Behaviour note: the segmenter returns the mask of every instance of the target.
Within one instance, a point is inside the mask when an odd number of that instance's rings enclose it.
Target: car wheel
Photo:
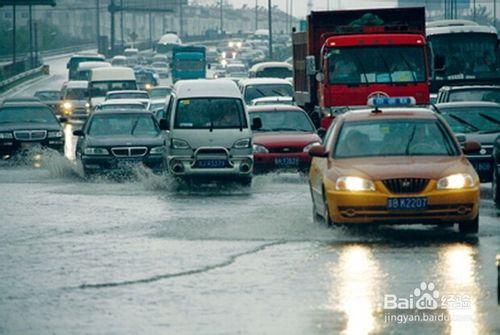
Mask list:
[[[500,181],[500,177],[497,168],[494,168],[492,182],[492,191],[493,199],[498,209],[499,207],[500,209],[500,184],[499,186]]]
[[[323,217],[327,225],[328,226],[330,227],[334,225],[334,223],[330,216],[329,212],[328,203],[326,197],[324,187],[322,191],[323,201]]]
[[[322,217],[321,216],[317,209],[314,198],[312,188],[309,182],[309,187],[312,203],[312,208],[313,222],[317,223],[322,221]]]
[[[474,218],[474,219],[466,221],[460,222],[459,225],[459,232],[462,234],[476,234],[478,233],[479,225],[479,215]]]

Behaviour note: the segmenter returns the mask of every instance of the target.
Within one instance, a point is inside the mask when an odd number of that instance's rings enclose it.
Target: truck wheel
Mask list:
[[[476,234],[478,233],[479,225],[479,215],[474,218],[474,219],[466,221],[460,222],[459,225],[459,232],[462,234]]]
[[[498,168],[494,167],[492,182],[492,191],[493,199],[495,203],[497,208],[500,208],[500,178],[498,170]]]

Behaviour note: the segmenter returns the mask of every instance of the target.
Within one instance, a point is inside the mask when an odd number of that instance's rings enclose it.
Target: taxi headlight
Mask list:
[[[67,110],[68,110],[72,109],[73,105],[69,102],[64,102],[63,104],[63,108]]]
[[[190,146],[188,142],[184,140],[178,139],[172,139],[171,142],[171,147],[174,149],[190,149]]]
[[[103,148],[100,148],[88,147],[84,149],[84,154],[87,155],[109,155],[109,153],[107,149]]]
[[[457,189],[470,188],[475,186],[474,178],[470,174],[462,173],[458,173],[460,174],[455,174],[444,177],[438,180],[437,185],[437,189]]]
[[[47,137],[52,138],[59,138],[63,136],[63,132],[61,131],[50,131],[47,133]]]
[[[269,151],[265,146],[257,144],[253,144],[253,153],[269,153]]]
[[[163,154],[165,152],[165,148],[162,146],[158,146],[160,147],[154,147],[150,149],[150,154]]]
[[[237,149],[241,149],[250,148],[251,146],[251,139],[249,138],[244,138],[246,139],[241,139],[234,142],[233,147],[233,148]]]
[[[336,182],[336,190],[345,191],[375,191],[375,187],[374,183],[370,180],[358,177],[352,176],[345,176],[343,177],[339,177]]]
[[[319,142],[313,142],[304,147],[303,152],[309,152],[310,149],[315,146],[321,145],[321,143]]]
[[[10,132],[0,132],[0,139],[13,139],[13,134]]]

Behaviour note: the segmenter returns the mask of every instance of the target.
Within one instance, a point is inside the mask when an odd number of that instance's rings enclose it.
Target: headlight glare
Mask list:
[[[109,153],[107,149],[103,148],[100,148],[88,147],[84,149],[84,154],[87,155],[109,155]]]
[[[10,132],[0,132],[0,139],[13,139],[13,134]]]
[[[253,144],[253,152],[256,153],[269,153],[269,151],[265,146],[257,144]]]
[[[233,148],[238,149],[243,149],[250,148],[251,146],[251,139],[249,138],[244,138],[246,139],[241,139],[234,142],[233,147]]]
[[[475,182],[473,177],[469,174],[465,173],[458,173],[460,174],[455,174],[444,177],[438,180],[437,185],[437,189],[457,189],[470,188],[475,186]]]
[[[67,110],[72,109],[73,105],[69,102],[64,102],[63,104],[63,108]]]
[[[190,149],[190,146],[188,142],[184,140],[178,139],[172,139],[171,142],[171,147],[174,149]]]
[[[321,145],[321,143],[319,142],[313,142],[304,147],[303,152],[309,152],[310,149],[315,146]]]
[[[339,177],[336,182],[336,190],[345,191],[354,191],[352,192],[361,191],[375,191],[375,187],[374,183],[370,180],[358,177],[352,176],[346,176],[342,177]]]

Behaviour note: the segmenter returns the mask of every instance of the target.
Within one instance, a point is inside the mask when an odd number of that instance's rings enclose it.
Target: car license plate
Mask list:
[[[278,157],[276,158],[275,159],[275,165],[276,165],[280,167],[297,167],[299,164],[299,158],[297,157]]]
[[[427,197],[406,197],[404,198],[389,198],[387,202],[387,210],[421,210],[427,208]]]
[[[492,166],[490,162],[472,161],[471,163],[477,172],[486,172],[491,171]]]
[[[209,159],[205,160],[199,160],[196,162],[196,166],[199,168],[222,168],[226,167],[227,163],[227,161],[222,159]]]
[[[119,159],[117,162],[117,167],[120,168],[124,168],[134,166],[139,164],[143,161],[141,159],[131,158],[122,158],[124,159]]]

